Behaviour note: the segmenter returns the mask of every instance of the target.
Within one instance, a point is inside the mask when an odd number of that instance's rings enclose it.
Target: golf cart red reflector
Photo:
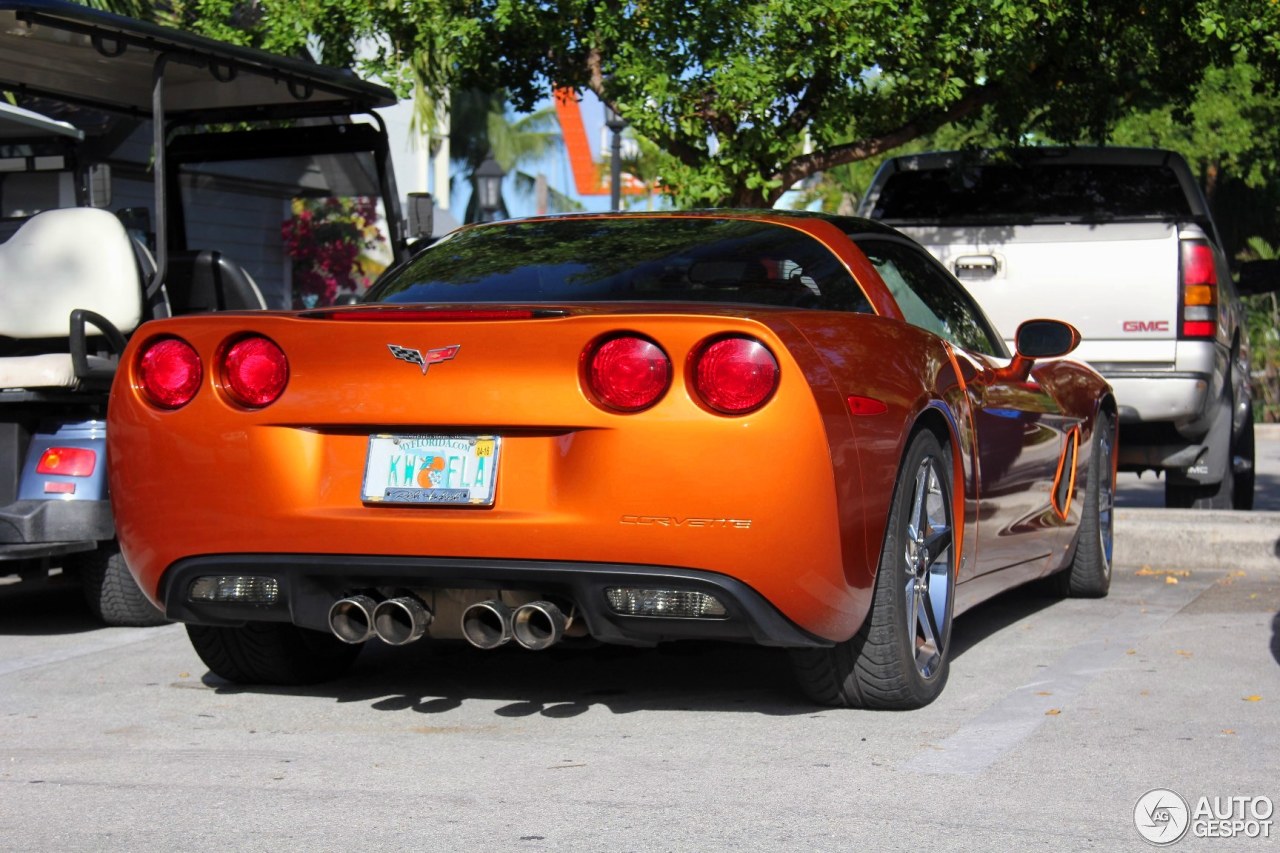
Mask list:
[[[550,316],[564,316],[562,311],[540,311],[528,309],[474,309],[452,310],[376,308],[323,312],[317,312],[304,315],[311,318],[348,321],[399,322],[493,321],[499,320],[524,320]]]
[[[47,494],[74,494],[76,490],[76,483],[69,481],[51,481],[44,483],[43,491]]]
[[[82,477],[91,476],[96,466],[96,452],[87,448],[64,447],[52,447],[45,450],[38,463],[36,470],[37,474]]]

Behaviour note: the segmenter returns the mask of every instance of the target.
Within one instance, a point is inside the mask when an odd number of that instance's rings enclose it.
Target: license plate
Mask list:
[[[499,436],[453,435],[398,435],[380,434],[369,437],[362,493],[363,501],[373,503],[442,506],[492,506],[494,502],[496,477],[501,440]]]

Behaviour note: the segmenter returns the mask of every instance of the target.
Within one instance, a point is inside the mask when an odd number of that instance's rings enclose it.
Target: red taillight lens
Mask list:
[[[79,477],[91,476],[96,466],[96,452],[86,448],[64,447],[52,447],[45,450],[38,462],[36,472],[40,474]]]
[[[178,338],[164,338],[149,345],[143,350],[138,363],[138,375],[141,388],[153,404],[162,408],[175,409],[187,404],[197,394],[202,378],[202,364],[199,356],[191,345]]]
[[[727,337],[714,341],[700,350],[695,357],[693,365],[693,384],[698,394],[706,405],[719,412],[737,415],[753,411],[766,403],[778,386],[780,372],[778,363],[770,351],[760,341],[747,337]]]
[[[649,340],[634,336],[622,336],[606,340],[591,351],[586,361],[586,378],[589,389],[604,406],[620,411],[633,412],[647,408],[659,400],[670,384],[672,368],[669,356],[658,346]]]
[[[1182,338],[1211,338],[1216,334],[1217,322],[1217,275],[1215,259],[1212,248],[1207,242],[1199,240],[1184,240],[1181,244],[1181,312],[1178,335]]]
[[[265,337],[255,336],[239,340],[227,349],[223,361],[223,385],[234,400],[244,406],[258,408],[268,405],[278,399],[287,384],[289,374],[287,358],[279,346]]]

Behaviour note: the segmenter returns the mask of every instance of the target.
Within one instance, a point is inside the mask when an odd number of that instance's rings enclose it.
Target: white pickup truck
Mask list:
[[[1167,506],[1250,509],[1253,501],[1254,451],[1248,348],[1241,305],[1220,240],[1203,195],[1182,156],[1165,150],[1109,148],[1031,148],[1010,153],[940,152],[890,158],[876,174],[858,212],[897,227],[927,247],[972,293],[1007,341],[1021,321],[1049,316],[1073,322],[1084,338],[1075,356],[1091,363],[1115,388],[1121,425],[1119,466],[1122,470],[1163,472]]]

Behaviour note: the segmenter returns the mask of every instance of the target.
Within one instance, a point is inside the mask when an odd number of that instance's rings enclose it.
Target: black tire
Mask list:
[[[948,676],[957,561],[953,546],[952,470],[950,456],[932,433],[924,429],[911,438],[897,478],[870,613],[857,635],[831,648],[798,650],[792,653],[793,667],[802,690],[811,699],[825,705],[905,710],[926,706],[941,693]]]
[[[74,565],[79,574],[85,599],[92,613],[107,624],[114,626],[141,627],[161,625],[167,621],[163,612],[147,599],[132,576],[117,543],[113,541],[101,545],[97,550],[76,556]]]
[[[188,635],[198,655],[211,671],[228,681],[245,684],[302,685],[330,680],[346,673],[359,654],[362,646],[344,643],[332,635],[280,622],[252,622],[240,627],[218,627],[187,624]]]
[[[1252,510],[1254,505],[1255,479],[1255,444],[1253,411],[1251,403],[1246,412],[1246,422],[1236,442],[1232,457],[1233,468],[1237,457],[1242,460],[1241,470],[1234,473],[1233,499],[1232,504],[1234,509],[1244,511]]]
[[[1112,556],[1115,496],[1114,480],[1116,440],[1112,417],[1105,412],[1098,415],[1091,441],[1091,452],[1086,477],[1085,496],[1080,525],[1077,532],[1073,556],[1069,566],[1057,574],[1055,579],[1060,593],[1073,597],[1099,598],[1108,595],[1112,572]]]

